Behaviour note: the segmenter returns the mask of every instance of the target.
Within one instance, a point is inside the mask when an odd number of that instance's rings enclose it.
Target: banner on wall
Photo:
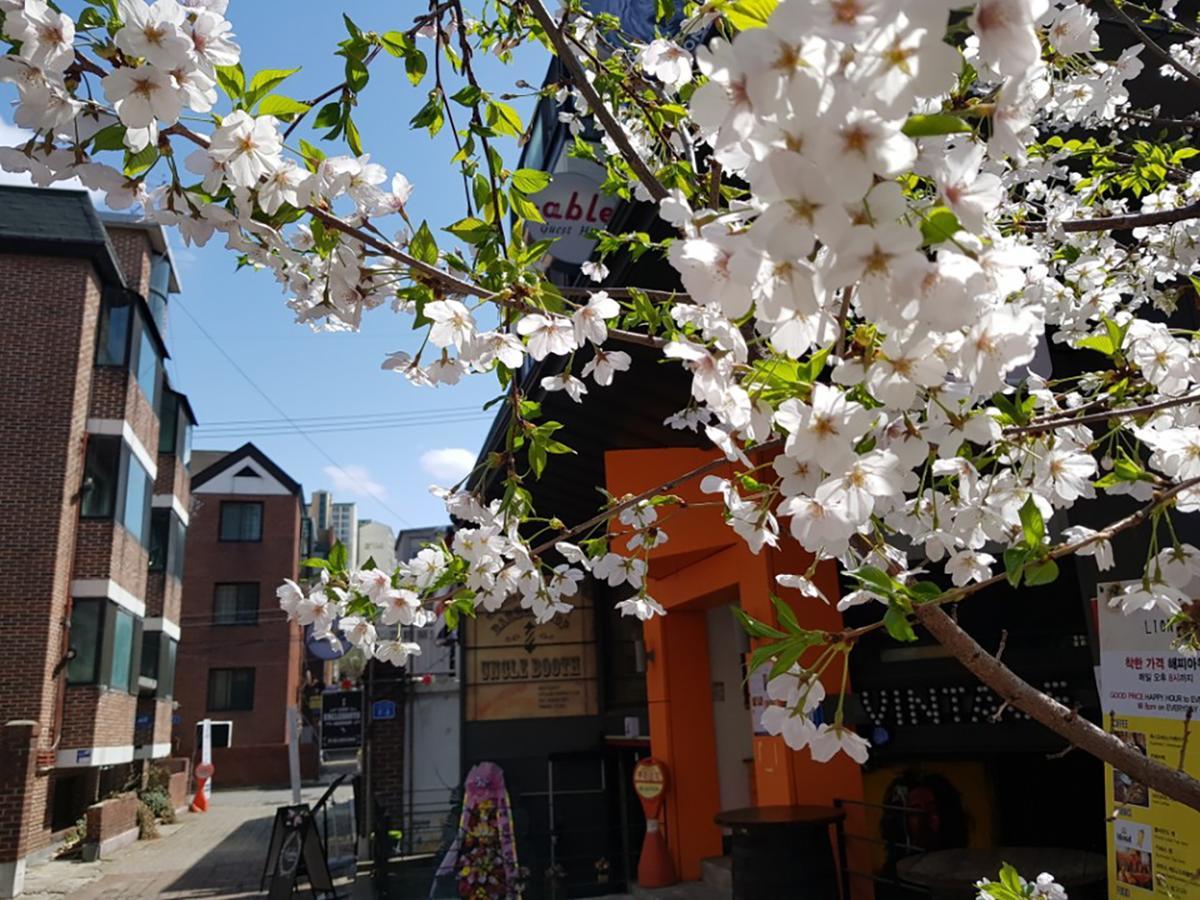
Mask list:
[[[1106,729],[1150,759],[1200,775],[1200,739],[1184,741],[1188,728],[1195,728],[1200,714],[1200,657],[1172,650],[1173,633],[1166,615],[1156,609],[1127,615],[1108,605],[1125,583],[1111,582],[1098,585],[1097,617],[1100,643],[1099,687]],[[1174,801],[1105,764],[1105,807],[1113,812],[1107,828],[1109,900],[1158,897],[1176,900],[1200,900],[1200,813]]]

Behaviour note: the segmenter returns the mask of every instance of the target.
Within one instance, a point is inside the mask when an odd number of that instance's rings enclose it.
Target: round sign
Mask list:
[[[213,775],[215,770],[213,764],[209,763],[201,763],[195,767],[195,776],[205,780],[210,779]]]
[[[306,625],[304,633],[306,646],[309,654],[318,659],[326,661],[336,660],[344,656],[349,649],[348,641],[343,641],[336,637],[324,636],[319,637],[314,634],[313,625]],[[336,635],[337,622],[336,619],[330,630],[330,635]]]
[[[531,197],[545,222],[528,224],[530,236],[534,241],[556,239],[548,254],[561,262],[580,264],[588,260],[596,242],[591,232],[607,229],[619,202],[614,198],[601,192],[599,183],[590,177],[577,173],[560,173],[554,175],[550,185]]]
[[[666,791],[668,778],[666,769],[663,763],[653,758],[647,758],[639,761],[634,769],[633,776],[634,788],[642,803],[644,811],[648,819],[656,817]]]

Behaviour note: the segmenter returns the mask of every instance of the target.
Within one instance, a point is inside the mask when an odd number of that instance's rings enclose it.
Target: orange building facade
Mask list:
[[[757,556],[724,522],[716,506],[685,507],[667,506],[659,517],[669,540],[651,552],[648,591],[669,613],[645,622],[644,631],[651,753],[668,766],[673,785],[665,805],[667,842],[681,880],[699,879],[702,859],[722,855],[722,834],[713,817],[720,811],[723,773],[717,744],[720,731],[708,685],[716,683],[710,641],[715,639],[711,609],[734,604],[755,618],[774,625],[776,619],[769,595],[796,592],[776,590],[776,574],[805,572],[812,558],[792,540],[779,550],[767,547]],[[808,750],[791,751],[778,736],[751,734],[752,761],[746,760],[750,805],[833,804],[835,800],[862,801],[863,777],[860,766],[841,753],[828,763],[813,762]],[[715,458],[713,453],[694,449],[613,450],[605,454],[606,488],[617,497],[649,490]],[[804,627],[839,630],[843,622],[835,607],[810,598],[788,599]],[[840,593],[834,563],[825,563],[817,570],[816,583],[834,602]],[[711,501],[713,496],[701,494],[698,478],[671,491],[688,503]],[[842,690],[840,667],[825,672],[825,686],[830,697]],[[849,805],[847,831],[862,831],[859,808]],[[868,883],[851,885],[855,899],[868,896]],[[852,870],[858,847],[847,847]],[[731,613],[724,628],[739,629]]]

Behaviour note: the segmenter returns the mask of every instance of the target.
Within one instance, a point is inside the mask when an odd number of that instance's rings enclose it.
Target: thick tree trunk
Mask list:
[[[1026,713],[1077,747],[1110,764],[1138,781],[1187,806],[1200,811],[1200,781],[1185,772],[1150,759],[1047,695],[1028,684],[981,646],[937,605],[921,605],[916,608],[916,617],[935,639],[954,655],[962,664],[1012,706]]]

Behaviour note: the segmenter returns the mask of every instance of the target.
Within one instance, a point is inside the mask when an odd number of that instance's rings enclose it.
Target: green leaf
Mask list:
[[[301,567],[307,567],[323,569],[328,569],[330,566],[328,560],[320,558],[314,557],[306,559],[301,561]]]
[[[1032,587],[1051,583],[1057,579],[1059,572],[1059,568],[1054,560],[1047,559],[1039,563],[1027,566],[1025,570],[1025,583]]]
[[[117,151],[125,149],[124,144],[125,127],[120,124],[113,124],[102,129],[93,136],[92,143],[92,152],[105,151]]]
[[[270,115],[278,117],[289,117],[307,112],[310,108],[307,104],[284,95],[272,94],[263,98],[259,104],[257,111],[257,115]]]
[[[909,117],[902,128],[902,133],[911,138],[927,137],[950,134],[972,132],[971,126],[961,118],[948,114],[917,114]]]
[[[937,207],[929,212],[922,221],[921,228],[924,244],[933,245],[950,239],[962,228],[954,212],[945,207]]]
[[[435,240],[426,222],[423,221],[410,242],[408,249],[410,254],[420,261],[430,265],[435,265],[438,260],[438,248]]]
[[[1008,863],[1004,863],[999,874],[1001,884],[1006,888],[1017,893],[1019,897],[1023,893],[1021,883],[1021,879],[1016,869]]]
[[[493,228],[478,218],[472,217],[466,217],[443,229],[469,244],[476,245],[481,243],[494,233]]]
[[[751,616],[739,607],[731,605],[732,612],[743,628],[751,637],[763,639],[784,639],[788,637],[786,633],[766,624]]]
[[[1019,515],[1022,526],[1025,543],[1027,547],[1032,548],[1041,547],[1045,537],[1045,524],[1041,513],[1031,495],[1019,510]]]
[[[457,608],[452,605],[447,605],[442,612],[448,629],[452,631],[458,627],[459,615]]]
[[[655,0],[655,18],[656,22],[666,22],[672,19],[675,14],[675,5],[673,0]]]
[[[419,84],[426,73],[427,69],[427,60],[425,55],[422,51],[414,49],[407,56],[405,62],[406,73],[410,81],[414,86]]]
[[[736,29],[743,30],[765,27],[769,18],[778,4],[776,0],[738,0],[726,8],[726,18]]]
[[[917,603],[923,603],[935,600],[944,593],[943,588],[935,582],[927,581],[922,581],[906,586],[906,591],[911,598]]]
[[[84,31],[105,26],[105,20],[96,9],[88,8],[83,10],[76,22],[76,30]]]
[[[1092,335],[1077,341],[1075,346],[1085,349],[1092,349],[1110,357],[1114,355],[1116,349],[1113,344],[1111,338],[1106,334],[1104,335]]]
[[[326,158],[325,153],[319,148],[301,138],[299,144],[306,168],[311,172],[315,172],[320,161]]]
[[[522,168],[512,172],[512,185],[525,194],[535,194],[546,188],[550,183],[551,177],[548,173],[528,168]]]
[[[335,541],[334,546],[330,549],[328,558],[331,569],[340,570],[346,567],[348,559],[348,554],[347,549],[341,541]]]
[[[1026,549],[1019,547],[1014,547],[1005,550],[1003,556],[1006,578],[1011,586],[1015,588],[1019,586],[1029,554]]]
[[[803,630],[800,625],[792,608],[782,599],[772,594],[771,599],[778,620],[788,632],[795,633],[799,632]]]
[[[241,64],[231,66],[221,66],[216,68],[217,79],[220,85],[230,99],[236,102],[241,99],[245,89],[245,76]]]
[[[361,91],[369,81],[370,73],[363,61],[349,56],[345,65],[345,79],[349,90],[356,93]]]
[[[1113,320],[1105,316],[1103,320],[1108,336],[1114,349],[1114,353],[1120,351],[1129,328],[1132,321],[1132,318],[1123,325],[1119,325]]]
[[[435,136],[441,129],[444,122],[442,105],[436,94],[431,94],[430,99],[417,113],[410,122],[412,128],[427,128],[431,136]]]
[[[314,127],[322,129],[331,128],[340,125],[342,118],[342,107],[340,102],[330,102],[321,107],[313,121]]]
[[[524,129],[520,116],[512,106],[500,101],[489,101],[487,105],[486,122],[489,127],[498,134],[513,136],[518,138],[522,136]]]
[[[477,86],[468,84],[452,95],[450,99],[465,107],[470,107],[479,101],[483,94],[482,90]]]
[[[262,70],[255,74],[251,80],[248,88],[245,92],[248,107],[253,107],[258,99],[265,96],[286,79],[300,70],[300,68],[286,70],[278,69]]]
[[[917,640],[917,636],[904,610],[894,605],[889,607],[883,618],[884,626],[892,638],[899,641],[910,642]]]
[[[547,453],[544,444],[535,442],[530,444],[528,452],[528,457],[530,465],[535,477],[540,478],[545,468],[547,461]]]
[[[359,156],[363,154],[363,148],[358,128],[351,118],[348,115],[345,120],[345,136],[347,144],[353,154]]]
[[[528,222],[541,223],[545,221],[536,205],[525,197],[520,191],[514,189],[509,192],[509,196],[511,207],[515,215]]]
[[[876,567],[867,565],[848,573],[850,575],[860,581],[864,588],[885,597],[889,597],[896,591],[896,584],[887,573]]]
[[[389,31],[381,36],[380,41],[386,51],[395,57],[400,58],[406,57],[414,48],[412,41],[407,35],[402,32],[396,31]]]
[[[159,158],[159,153],[157,145],[151,144],[134,154],[126,152],[124,162],[124,175],[134,177],[147,171]]]
[[[362,39],[363,36],[361,31],[355,23],[351,20],[347,14],[343,13],[343,20],[348,33],[354,40]]]

